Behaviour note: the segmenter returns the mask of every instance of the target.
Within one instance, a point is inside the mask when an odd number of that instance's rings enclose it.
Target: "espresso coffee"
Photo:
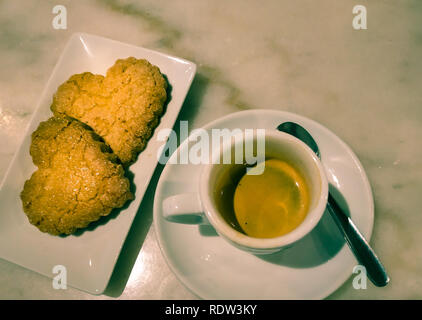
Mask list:
[[[309,189],[303,176],[295,166],[285,161],[277,159],[267,159],[265,163],[265,169],[263,173],[258,175],[246,174],[246,167],[241,165],[230,166],[221,177],[216,186],[214,197],[217,208],[226,221],[235,229],[251,237],[260,238],[273,238],[289,233],[300,225],[308,213],[310,200]]]

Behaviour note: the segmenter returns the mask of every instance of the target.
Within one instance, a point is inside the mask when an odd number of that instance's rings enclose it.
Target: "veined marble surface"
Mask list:
[[[199,127],[216,118],[236,111],[255,108],[279,109],[301,114],[322,123],[349,144],[360,159],[369,176],[375,199],[375,223],[371,243],[388,270],[392,280],[386,288],[377,288],[369,283],[366,290],[354,290],[351,278],[329,298],[334,299],[422,299],[422,218],[420,201],[422,190],[422,96],[421,91],[422,57],[422,2],[418,0],[345,0],[341,1],[327,0],[270,0],[262,1],[242,0],[184,1],[140,0],[58,1],[68,9],[67,30],[54,30],[52,25],[54,1],[28,0],[23,1],[3,0],[0,4],[0,181],[4,175],[49,76],[71,34],[80,31],[99,35],[183,57],[198,64],[198,73],[178,119],[190,121],[190,128]],[[0,259],[0,299],[185,299],[196,298],[176,278],[168,268],[159,250],[154,230],[151,226],[153,193],[161,171],[158,167],[142,203],[142,214],[136,217],[109,285],[104,295],[98,297],[73,289],[53,290],[50,279]],[[358,4],[365,5],[368,13],[368,29],[357,31],[352,28],[352,8]]]

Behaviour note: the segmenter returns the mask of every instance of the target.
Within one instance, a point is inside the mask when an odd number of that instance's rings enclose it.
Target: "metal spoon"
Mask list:
[[[384,267],[375,253],[351,219],[345,214],[331,194],[329,194],[327,206],[327,209],[339,228],[342,232],[345,239],[360,264],[366,268],[367,275],[374,285],[381,287],[387,285],[390,279],[389,278]],[[313,138],[308,131],[298,124],[291,122],[285,122],[276,127],[280,131],[285,132],[294,136],[301,140],[309,146],[321,160],[321,157],[318,146]]]

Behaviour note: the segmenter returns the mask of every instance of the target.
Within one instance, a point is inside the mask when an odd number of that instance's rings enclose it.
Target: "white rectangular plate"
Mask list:
[[[92,35],[78,33],[71,37],[54,69],[26,131],[24,138],[10,166],[0,187],[0,257],[50,277],[54,277],[53,267],[57,265],[65,265],[67,273],[67,284],[93,294],[101,294],[106,287],[123,244],[158,161],[157,153],[163,142],[157,141],[157,134],[161,129],[173,127],[195,74],[197,66],[189,61],[139,47]],[[33,164],[29,151],[31,140],[31,134],[38,126],[40,122],[46,120],[52,115],[50,108],[52,97],[58,86],[74,74],[87,71],[104,75],[107,69],[118,59],[130,56],[146,59],[160,68],[161,72],[166,76],[171,87],[171,98],[158,126],[144,151],[140,154],[136,162],[129,169],[134,174],[133,181],[136,187],[135,198],[126,209],[120,211],[117,216],[91,230],[87,230],[78,235],[59,237],[43,233],[29,223],[22,209],[20,194],[25,182],[36,168]]]

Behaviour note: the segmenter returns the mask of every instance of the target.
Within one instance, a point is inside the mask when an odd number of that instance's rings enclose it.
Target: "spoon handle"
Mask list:
[[[389,278],[384,267],[375,253],[353,222],[343,211],[339,206],[333,197],[329,194],[327,206],[327,209],[342,232],[346,241],[360,264],[366,268],[367,275],[374,285],[381,287],[387,285],[390,279]]]

